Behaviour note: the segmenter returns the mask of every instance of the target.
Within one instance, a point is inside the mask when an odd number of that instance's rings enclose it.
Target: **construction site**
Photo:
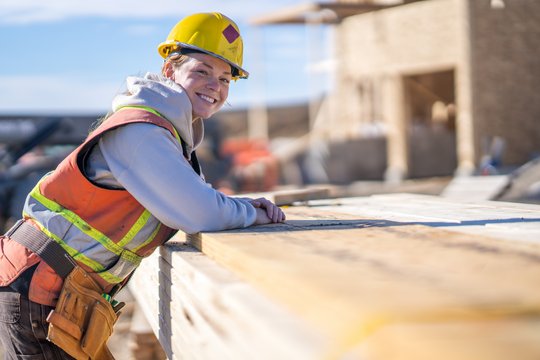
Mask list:
[[[223,110],[205,121],[205,138],[197,152],[207,183],[231,197],[266,197],[282,208],[287,217],[286,222],[222,231],[187,234],[180,231],[142,262],[118,297],[127,303],[107,346],[117,360],[185,359],[406,360],[476,360],[540,360],[540,118],[540,21],[540,0],[341,0],[307,2],[250,18],[252,25],[260,29],[294,24],[316,35],[322,29],[332,31],[330,40],[313,39],[312,48],[332,49],[330,65],[325,68],[333,82],[331,90],[301,103],[267,105]],[[0,227],[6,232],[21,216],[25,199],[41,177],[52,170],[87,137],[89,131],[104,114],[43,116],[0,114]]]

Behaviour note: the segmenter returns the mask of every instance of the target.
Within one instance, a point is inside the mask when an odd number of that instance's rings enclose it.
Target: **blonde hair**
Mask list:
[[[165,60],[162,67],[162,75],[167,76],[166,73],[165,75],[167,65],[169,64],[172,66],[173,70],[177,70],[190,59],[193,59],[188,56],[183,54],[177,53],[173,53],[165,59]]]

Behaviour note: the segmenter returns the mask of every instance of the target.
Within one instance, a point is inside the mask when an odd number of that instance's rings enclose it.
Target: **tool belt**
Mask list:
[[[47,318],[49,325],[47,339],[78,360],[82,359],[89,360],[109,360],[114,358],[106,346],[107,341],[112,334],[113,327],[120,313],[116,314],[124,303],[116,303],[113,309],[112,298],[107,294],[102,294],[102,289],[73,259],[58,243],[38,229],[20,219],[5,235],[31,250],[42,258],[60,276],[64,279],[63,287],[55,309],[51,311]]]

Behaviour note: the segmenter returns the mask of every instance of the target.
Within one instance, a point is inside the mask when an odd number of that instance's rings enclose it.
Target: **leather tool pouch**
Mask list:
[[[84,270],[77,266],[66,278],[56,307],[49,315],[47,319],[49,323],[48,339],[76,359],[94,359],[99,360],[114,359],[106,344],[113,331],[113,327],[118,317],[110,303],[102,295],[101,289],[97,284]]]

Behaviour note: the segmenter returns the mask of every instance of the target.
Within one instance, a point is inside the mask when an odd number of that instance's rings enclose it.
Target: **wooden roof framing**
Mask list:
[[[313,22],[331,24],[338,23],[344,18],[350,16],[378,10],[399,5],[401,3],[390,3],[380,4],[369,2],[315,2],[305,3],[281,9],[271,13],[255,17],[250,21],[254,25],[287,24],[301,24]]]

